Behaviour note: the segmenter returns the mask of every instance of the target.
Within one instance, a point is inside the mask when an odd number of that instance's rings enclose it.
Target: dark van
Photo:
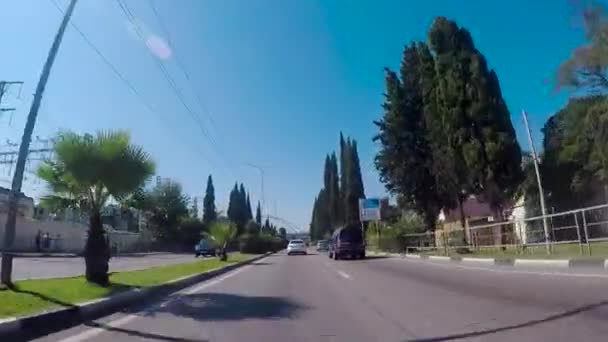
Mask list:
[[[348,257],[355,259],[358,258],[362,259],[365,258],[365,245],[361,226],[354,224],[350,225],[338,229],[334,232],[330,241],[329,252],[329,257],[336,260]]]

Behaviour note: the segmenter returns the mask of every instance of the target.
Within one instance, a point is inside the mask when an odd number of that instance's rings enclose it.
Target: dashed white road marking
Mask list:
[[[350,279],[351,277],[350,275],[340,270],[337,270],[337,272],[338,274],[346,279]]]
[[[152,312],[166,306],[171,302],[179,298],[180,295],[188,295],[196,293],[219,283],[244,271],[252,267],[248,265],[232,271],[219,278],[204,282],[200,285],[178,293],[169,299],[141,310],[141,312]],[[84,342],[106,331],[104,328],[94,327],[60,341],[61,342]],[[104,324],[105,325],[114,328],[122,326],[138,318],[142,317],[134,314],[130,314]]]

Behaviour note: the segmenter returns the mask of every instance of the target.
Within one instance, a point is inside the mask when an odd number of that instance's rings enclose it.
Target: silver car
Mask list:
[[[297,254],[302,254],[306,255],[307,253],[307,249],[306,245],[303,240],[291,240],[288,244],[287,249],[287,253],[288,255]]]

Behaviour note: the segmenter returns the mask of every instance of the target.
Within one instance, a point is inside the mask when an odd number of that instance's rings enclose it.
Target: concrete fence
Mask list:
[[[40,246],[42,252],[57,253],[81,253],[84,249],[87,236],[88,226],[78,222],[45,220],[38,220],[19,216],[17,220],[15,241],[13,246],[14,250],[21,252],[37,252],[36,238],[37,234],[41,233]],[[110,245],[114,253],[118,253],[146,251],[147,247],[151,244],[151,238],[148,234],[114,230],[107,228]],[[4,232],[7,214],[5,213],[0,213],[0,248],[4,245]]]

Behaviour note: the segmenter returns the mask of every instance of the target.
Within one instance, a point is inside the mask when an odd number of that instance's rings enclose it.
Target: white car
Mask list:
[[[295,254],[302,254],[306,255],[307,253],[307,249],[306,245],[303,240],[291,240],[288,245],[287,248],[287,253],[288,255]]]

